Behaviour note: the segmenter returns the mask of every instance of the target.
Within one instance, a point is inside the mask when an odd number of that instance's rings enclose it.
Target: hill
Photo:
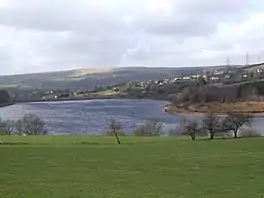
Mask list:
[[[171,68],[161,67],[123,67],[125,68],[103,69],[102,68],[73,70],[69,71],[55,72],[32,74],[28,74],[8,76],[0,76],[0,87],[10,90],[17,89],[40,89],[44,90],[61,89],[92,89],[96,86],[106,86],[110,84],[115,84],[126,83],[132,81],[136,81],[157,80],[165,78],[173,77],[177,77],[183,75],[187,75],[191,73],[195,74],[202,73],[202,67],[185,68],[169,67]]]

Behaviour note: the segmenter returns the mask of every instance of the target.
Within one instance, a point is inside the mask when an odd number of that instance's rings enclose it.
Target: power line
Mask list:
[[[246,53],[246,66],[248,66],[249,62],[249,55],[247,51]]]
[[[229,55],[226,60],[227,67],[228,66],[230,66],[230,60]]]

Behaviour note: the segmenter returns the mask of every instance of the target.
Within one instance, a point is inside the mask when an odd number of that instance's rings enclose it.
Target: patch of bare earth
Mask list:
[[[111,71],[113,69],[111,68],[89,68],[85,69],[82,69],[76,70],[72,76],[79,76],[93,74],[106,73]]]
[[[208,113],[213,112],[221,114],[225,114],[229,112],[233,112],[246,113],[252,114],[256,116],[260,115],[260,116],[264,115],[264,102],[245,102],[225,103],[220,103],[214,102],[216,103],[199,103],[193,104],[184,108],[177,107],[172,105],[169,109],[168,112],[176,114],[191,114],[195,115],[204,114]]]

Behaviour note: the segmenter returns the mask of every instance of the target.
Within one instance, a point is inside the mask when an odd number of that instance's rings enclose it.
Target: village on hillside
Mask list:
[[[115,85],[109,85],[104,87],[100,86],[96,87],[92,90],[49,90],[43,93],[39,93],[38,91],[34,91],[31,95],[38,95],[39,100],[55,100],[71,98],[72,99],[94,98],[107,97],[112,97],[120,93],[120,91],[129,88],[141,88],[145,89],[151,86],[164,86],[164,85],[181,83],[190,82],[202,81],[208,85],[221,86],[237,83],[252,81],[260,80],[264,78],[264,63],[260,63],[243,67],[228,66],[224,66],[214,70],[210,71],[206,71],[206,68],[201,74],[193,74],[191,73],[188,75],[178,77],[174,77],[162,79],[151,79],[144,81],[129,82]]]

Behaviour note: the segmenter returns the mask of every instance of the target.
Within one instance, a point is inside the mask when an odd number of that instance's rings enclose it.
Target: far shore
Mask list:
[[[101,97],[81,98],[64,98],[52,99],[44,100],[40,99],[36,100],[19,100],[14,103],[26,103],[41,102],[45,103],[46,102],[65,102],[70,101],[68,102],[75,101],[82,101],[99,100],[115,100],[113,99],[119,100],[117,99],[124,100],[155,100],[164,101],[166,100],[151,98],[142,98],[130,97],[126,97],[108,96],[99,96]],[[169,104],[169,101],[168,102]]]
[[[199,117],[203,117],[210,113],[210,111],[204,112],[198,111],[200,110],[194,111],[192,111],[184,108],[180,108],[174,105],[170,104],[164,106],[164,111],[170,114],[175,115],[188,116]],[[251,111],[235,111],[241,113],[249,114],[255,117],[264,117],[264,111],[253,112]],[[221,116],[225,116],[228,114],[226,113],[222,113],[216,112],[217,115]]]

